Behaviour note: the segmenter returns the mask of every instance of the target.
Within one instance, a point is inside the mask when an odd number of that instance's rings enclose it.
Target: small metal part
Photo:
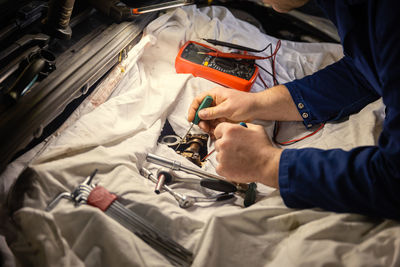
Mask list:
[[[176,153],[177,153],[193,162],[195,164],[201,168],[203,164],[202,159],[207,153],[207,143],[209,136],[208,134],[190,134],[190,133],[186,135],[185,139],[180,141],[178,145],[175,149]],[[171,137],[169,135],[167,139],[171,139],[170,141],[173,141]],[[168,146],[172,147],[176,144]]]
[[[193,205],[195,203],[189,199],[184,195],[176,192],[175,192],[168,186],[164,184],[163,187],[163,189],[169,193],[176,199],[178,203],[181,208],[187,208]],[[143,167],[142,167],[140,171],[141,175],[150,180],[154,183],[157,183],[158,181],[151,172],[147,169]]]
[[[181,137],[181,140],[178,145],[175,149],[176,152],[182,143],[183,142],[185,141],[187,136],[190,132],[194,125],[192,122],[191,125],[189,129],[183,137],[182,139]]]
[[[166,177],[164,174],[160,174],[159,173],[158,178],[155,189],[155,193],[159,194],[161,193],[161,189],[164,185]]]
[[[199,166],[202,166],[200,152],[204,146],[205,148],[207,144],[207,138],[203,138],[204,135],[192,135],[194,136],[189,135],[188,138],[189,140],[186,142],[188,146],[181,154],[181,155],[186,157],[188,158],[194,163]]]
[[[169,146],[170,147],[174,146],[179,144],[180,139],[181,138],[175,135],[167,135],[163,137],[162,138],[160,142],[161,144],[165,144]]]
[[[191,123],[191,125],[189,129],[182,139],[181,138],[181,142],[180,142],[175,150],[175,151],[178,149],[182,142],[186,140],[187,136],[190,132],[193,126],[194,125],[198,125],[201,119],[200,118],[198,114],[199,111],[205,108],[206,108],[210,107],[213,101],[213,99],[211,96],[207,95],[202,101],[196,111],[194,119]]]

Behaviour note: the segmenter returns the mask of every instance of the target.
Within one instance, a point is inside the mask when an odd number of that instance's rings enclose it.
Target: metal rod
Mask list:
[[[116,201],[104,212],[111,217],[119,222],[133,232],[158,251],[165,256],[172,262],[180,266],[185,266],[189,265],[192,261],[192,253],[178,243],[168,237],[159,230],[151,225],[143,218],[133,212],[127,208],[117,201]]]
[[[178,161],[171,160],[163,157],[148,153],[146,158],[149,162],[169,168],[173,170],[180,170],[205,178],[222,180],[227,181],[223,177],[201,170],[197,169],[193,167],[182,165],[182,163]]]
[[[135,14],[143,14],[151,12],[159,11],[167,9],[179,7],[189,5],[194,4],[194,1],[180,0],[176,1],[171,1],[163,3],[153,5],[142,7],[137,8],[132,10],[132,13]]]

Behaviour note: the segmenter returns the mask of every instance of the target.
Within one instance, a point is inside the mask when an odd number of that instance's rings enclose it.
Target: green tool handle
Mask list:
[[[196,112],[195,117],[193,121],[193,124],[199,125],[198,124],[200,121],[200,119],[198,115],[198,112],[202,109],[210,107],[213,101],[213,98],[211,96],[207,95],[203,100],[200,105]]]

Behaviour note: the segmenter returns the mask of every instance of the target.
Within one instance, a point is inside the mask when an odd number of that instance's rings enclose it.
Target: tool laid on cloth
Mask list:
[[[199,177],[212,179],[221,180],[226,180],[222,177],[202,170],[201,169],[183,165],[181,162],[173,160],[150,153],[148,153],[146,157],[146,160],[151,163],[157,164],[157,165],[169,168],[173,170],[182,171],[199,176]],[[245,184],[245,188],[240,188],[243,189],[247,189],[247,187]]]
[[[229,58],[220,57],[221,53],[217,50],[204,44],[193,41],[188,41],[180,50],[176,58],[175,63],[176,73],[190,73],[196,76],[204,78],[231,88],[243,91],[250,91],[250,90],[256,79],[258,74],[258,68],[255,64],[255,58],[248,59],[236,57],[239,55],[234,53],[235,57]]]
[[[48,211],[54,208],[61,199],[64,198],[74,201],[76,205],[87,204],[98,208],[132,232],[157,251],[168,259],[174,266],[190,266],[193,260],[193,253],[168,237],[159,230],[154,227],[142,217],[133,211],[125,207],[117,200],[117,196],[111,193],[103,187],[92,184],[92,181],[97,171],[96,169],[91,175],[72,192],[64,192],[59,195],[50,203],[46,209]]]
[[[203,197],[184,195],[186,194],[179,193],[171,189],[168,185],[164,184],[163,184],[161,188],[168,192],[176,199],[178,203],[181,208],[188,208],[199,202],[210,202],[221,201],[233,198],[234,196],[234,192],[215,194],[217,195],[211,196]],[[142,167],[140,171],[141,175],[150,180],[156,184],[160,181],[156,178],[155,178],[151,171],[143,167]],[[160,191],[156,192],[157,194],[161,193],[161,189]]]
[[[164,184],[168,185],[179,182],[182,183],[192,183],[199,184],[203,187],[217,191],[224,192],[236,192],[237,190],[235,185],[227,181],[219,179],[211,178],[199,178],[189,177],[185,178],[178,176],[178,174],[172,170],[164,168],[160,168],[157,173],[157,181],[156,188],[155,192],[160,191],[159,190]]]
[[[189,134],[191,130],[194,125],[198,125],[200,121],[200,119],[198,115],[198,112],[202,109],[207,108],[212,104],[213,100],[214,99],[210,96],[206,96],[202,101],[199,107],[196,112],[194,120],[193,120],[189,129],[182,139],[181,140],[181,141],[176,148],[175,151],[178,150],[179,147],[183,140],[186,140],[187,135]]]
[[[247,200],[244,207],[247,207],[255,203],[256,197],[256,186],[249,186],[249,184],[237,183],[232,183],[226,180],[222,177],[199,169],[184,165],[180,162],[168,159],[167,158],[148,153],[146,159],[148,162],[172,169],[173,170],[182,171],[199,176],[199,177],[211,179],[215,181],[213,185],[218,184],[215,180],[221,180],[234,186],[236,189],[235,191],[231,191],[243,196]]]

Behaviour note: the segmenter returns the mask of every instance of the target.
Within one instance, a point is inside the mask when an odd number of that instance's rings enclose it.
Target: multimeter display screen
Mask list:
[[[254,74],[256,70],[256,68],[254,64],[254,60],[241,60],[229,58],[214,57],[203,53],[216,52],[213,50],[194,43],[189,43],[183,51],[181,55],[182,58],[194,63],[207,67],[238,77],[246,80],[250,80]],[[198,52],[203,52],[199,54]]]
[[[207,48],[193,43],[190,43],[182,53],[181,57],[197,64],[203,65],[204,60],[209,56],[205,54],[201,54],[197,52],[209,53],[207,52],[213,52],[213,50]]]

